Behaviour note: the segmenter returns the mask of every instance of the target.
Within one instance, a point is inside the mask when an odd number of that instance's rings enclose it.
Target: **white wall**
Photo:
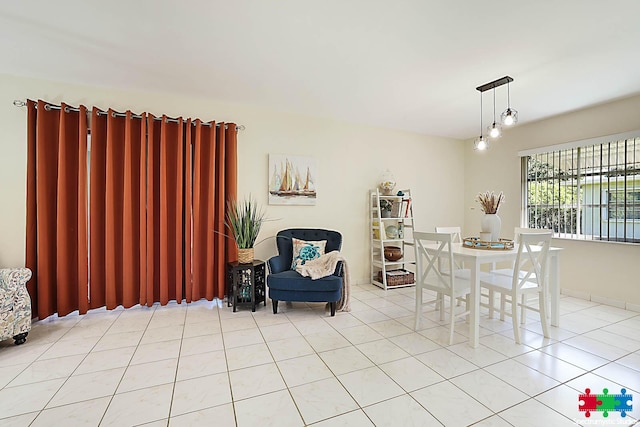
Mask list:
[[[629,98],[525,125],[520,125],[504,131],[502,138],[493,143],[487,152],[474,152],[472,142],[465,143],[465,230],[479,231],[481,212],[474,200],[477,193],[488,190],[503,191],[506,197],[505,203],[500,209],[499,214],[502,220],[503,237],[513,237],[513,227],[519,226],[521,207],[521,189],[520,160],[517,155],[518,151],[640,129],[640,95]],[[637,305],[640,304],[640,245],[554,239],[553,245],[565,248],[561,256],[561,288],[587,296],[605,298]],[[520,109],[520,117],[526,117],[526,110]]]
[[[266,207],[267,215],[274,220],[263,228],[259,240],[272,236],[280,229],[291,227],[324,227],[339,230],[344,236],[343,252],[349,263],[352,280],[357,283],[369,282],[368,190],[375,187],[384,169],[391,168],[400,188],[411,188],[414,199],[414,212],[418,228],[431,231],[435,225],[457,225],[463,223],[464,146],[461,141],[310,117],[242,106],[218,103],[213,100],[181,96],[177,94],[124,91],[0,75],[0,201],[0,266],[24,266],[25,238],[26,110],[12,106],[13,99],[42,99],[56,103],[63,101],[71,105],[84,105],[152,113],[232,122],[245,125],[247,129],[239,133],[238,193],[240,198],[250,193]],[[268,153],[314,156],[318,163],[317,206],[268,206]],[[256,247],[256,258],[266,259],[275,253],[274,239],[268,239]]]

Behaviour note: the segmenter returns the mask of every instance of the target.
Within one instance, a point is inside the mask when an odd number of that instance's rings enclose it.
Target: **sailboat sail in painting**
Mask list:
[[[307,157],[302,157],[278,155],[269,155],[269,172],[270,176],[269,189],[269,204],[315,205],[316,195],[315,176],[316,174],[315,159]]]

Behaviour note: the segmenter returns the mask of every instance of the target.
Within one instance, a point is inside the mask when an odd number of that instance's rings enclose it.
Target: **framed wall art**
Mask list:
[[[269,154],[269,205],[316,205],[316,200],[317,169],[315,158],[289,155],[279,155]]]

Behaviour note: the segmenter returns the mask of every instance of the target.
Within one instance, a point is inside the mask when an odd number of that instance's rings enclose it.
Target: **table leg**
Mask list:
[[[233,296],[233,304],[232,302],[233,308],[233,312],[236,312],[237,301],[238,287],[236,282],[235,284],[235,280],[236,280],[234,277]]]
[[[479,275],[480,265],[477,259],[473,266],[471,266],[470,273],[471,292],[470,295],[470,323],[469,342],[471,347],[476,348],[479,344],[479,322],[480,290]]]
[[[559,266],[559,253],[553,253],[550,258],[550,264],[549,279],[550,289],[551,321],[551,325],[559,328],[560,308],[559,310],[560,300]]]
[[[233,289],[233,270],[231,267],[227,267],[227,278],[226,276],[227,282],[227,307],[231,307],[231,301]]]
[[[415,287],[416,297],[415,317],[414,322],[414,330],[418,330],[421,325],[422,303],[422,288],[420,284],[416,283]],[[420,273],[416,273],[416,276]]]
[[[255,292],[256,288],[255,275],[255,269],[251,267],[251,280],[250,284],[251,288],[251,294],[252,312],[255,312],[256,308],[256,301]]]

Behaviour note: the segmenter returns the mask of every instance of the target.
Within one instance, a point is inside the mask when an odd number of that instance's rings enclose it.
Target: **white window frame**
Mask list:
[[[555,237],[562,238],[640,244],[640,219],[636,218],[639,204],[631,197],[631,218],[610,218],[609,192],[624,193],[622,200],[616,198],[616,208],[628,214],[627,195],[640,191],[640,130],[635,131],[521,151],[522,193],[521,226],[532,228],[553,228]],[[536,204],[530,206],[529,194],[530,186],[534,182],[539,183],[544,195]],[[535,177],[529,177],[529,162],[531,158],[541,167]],[[534,222],[530,222],[530,215],[536,215]],[[537,209],[532,214],[529,209]]]

